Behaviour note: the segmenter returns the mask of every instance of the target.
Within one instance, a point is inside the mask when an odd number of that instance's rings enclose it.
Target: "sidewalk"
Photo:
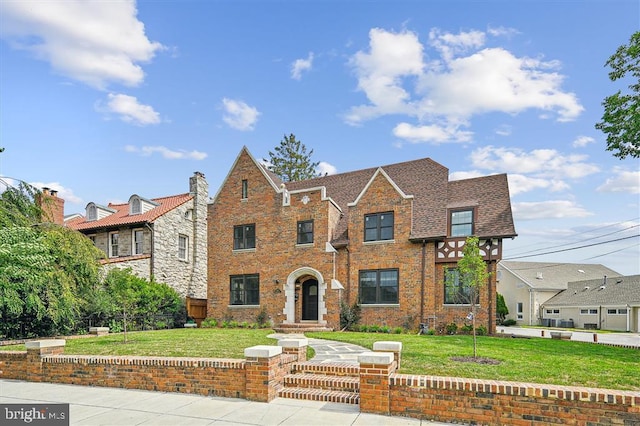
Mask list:
[[[597,339],[599,344],[604,344],[634,347],[640,347],[640,333],[633,333],[613,332],[611,333],[597,333]],[[544,338],[550,338],[550,331],[564,331],[564,329],[558,328],[545,328],[513,327],[497,326],[496,331],[497,334],[512,334],[516,336],[538,337],[542,337],[542,331],[544,331]],[[575,341],[590,342],[594,342],[594,332],[584,331],[566,330],[572,333],[571,340]]]
[[[352,405],[278,398],[269,403],[252,402],[243,399],[221,398],[184,394],[45,383],[38,383],[9,380],[0,380],[0,404],[30,403],[70,403],[70,425],[112,425],[116,426],[141,425],[290,425],[351,425],[355,426],[384,425],[408,425],[417,426],[446,424],[401,417],[396,417],[359,413],[359,405]]]

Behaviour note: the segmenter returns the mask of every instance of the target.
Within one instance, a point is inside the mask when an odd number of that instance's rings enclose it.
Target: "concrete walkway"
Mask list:
[[[4,404],[70,403],[70,425],[112,425],[116,426],[143,425],[290,425],[351,425],[355,426],[384,425],[408,425],[417,426],[446,424],[401,417],[396,417],[359,413],[359,405],[352,405],[278,398],[269,403],[252,402],[243,399],[221,398],[184,394],[58,384],[29,382],[10,380],[0,380],[0,407]],[[4,409],[0,409],[0,425],[4,423]]]
[[[604,344],[632,347],[640,347],[640,333],[626,333],[622,332],[610,333],[597,333],[593,331],[584,331],[566,330],[558,328],[545,328],[513,327],[497,326],[496,333],[501,334],[512,334],[516,336],[535,337],[539,337],[550,338],[552,331],[568,331],[572,333],[571,340],[585,342],[594,342],[594,333],[597,334],[597,343]],[[544,330],[544,336],[541,335]]]
[[[358,364],[357,358],[359,354],[370,351],[371,350],[357,345],[346,343],[321,339],[307,338],[311,347],[315,350],[315,355],[310,361],[325,363],[336,362]],[[272,334],[267,337],[279,340],[285,338],[306,338],[303,334]]]

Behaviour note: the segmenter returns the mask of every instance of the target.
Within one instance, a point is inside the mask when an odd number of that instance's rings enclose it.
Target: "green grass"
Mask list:
[[[123,343],[123,334],[111,334],[106,336],[71,339],[66,339],[65,354],[92,355],[126,355],[149,356],[227,358],[244,358],[244,349],[256,345],[272,345],[277,344],[277,340],[266,337],[274,331],[267,329],[226,329],[212,328],[210,329],[177,329],[127,333],[127,343]],[[0,347],[0,350],[26,350],[24,345]]]
[[[454,362],[449,359],[455,356],[471,356],[473,352],[472,336],[385,335],[369,333],[335,333],[307,333],[308,337],[336,340],[371,348],[376,341],[399,341],[403,343],[401,367],[400,373],[528,382],[575,386],[582,386],[626,390],[640,390],[640,350],[577,342],[537,338],[527,339],[518,339],[495,337],[478,337],[478,356],[496,359],[502,362],[498,365],[492,365],[464,362]]]
[[[340,332],[326,333],[307,333],[307,337],[312,337],[353,343],[370,349],[375,341],[389,340],[403,342],[401,373],[541,383],[640,391],[640,350],[577,342],[535,338],[525,339],[478,337],[478,356],[500,360],[500,365],[455,362],[451,360],[451,356],[470,356],[473,352],[471,336],[432,336]],[[274,331],[266,329],[181,329],[128,333],[128,343],[123,343],[123,334],[66,340],[65,354],[108,355],[174,356],[221,358],[244,358],[244,348],[256,345],[276,345],[276,340],[266,337]],[[0,350],[24,350],[24,345],[12,346],[1,346]]]

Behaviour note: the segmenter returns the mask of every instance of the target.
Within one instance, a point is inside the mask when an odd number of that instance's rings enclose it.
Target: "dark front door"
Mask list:
[[[305,281],[302,285],[302,320],[318,320],[318,284],[317,280],[312,279]]]

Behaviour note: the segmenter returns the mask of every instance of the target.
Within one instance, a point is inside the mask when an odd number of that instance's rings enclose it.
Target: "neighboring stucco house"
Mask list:
[[[558,326],[570,321],[577,328],[598,329],[618,331],[640,332],[640,275],[599,278],[600,279],[571,282],[566,289],[542,304],[543,322],[554,323]]]
[[[567,288],[567,282],[592,279],[601,279],[605,276],[619,276],[620,274],[613,270],[600,264],[581,264],[509,261],[501,260],[498,265],[498,275],[497,292],[503,295],[509,312],[506,318],[516,320],[518,325],[541,325],[540,306],[549,299]]]
[[[96,246],[105,252],[106,258],[103,262],[106,267],[131,268],[136,275],[168,284],[184,297],[206,298],[207,254],[207,206],[209,198],[207,181],[202,173],[196,172],[189,180],[189,192],[177,195],[148,199],[135,194],[130,197],[128,203],[103,206],[93,202],[87,203],[85,216],[75,215],[68,218],[65,222],[66,226],[79,231],[88,236]]]
[[[449,182],[448,169],[428,158],[296,182],[284,183],[255,159],[245,146],[241,151],[209,207],[208,317],[253,322],[263,309],[277,328],[314,327],[339,328],[340,301],[360,304],[362,313],[361,324],[414,328],[424,322],[430,327],[442,327],[452,321],[462,325],[470,307],[460,304],[455,295],[464,291],[460,284],[445,288],[445,273],[451,269],[453,276],[467,236],[477,234],[489,269],[494,272],[502,251],[502,239],[515,237],[507,180],[504,174]],[[478,322],[492,331],[495,327],[495,274],[480,294]]]

